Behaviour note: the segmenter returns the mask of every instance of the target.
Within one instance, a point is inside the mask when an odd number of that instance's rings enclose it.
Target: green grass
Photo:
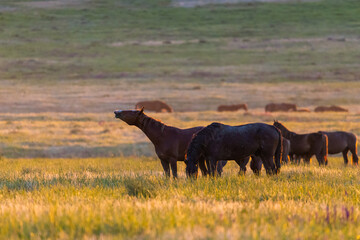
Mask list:
[[[358,168],[351,167],[343,168],[341,158],[331,158],[329,166],[323,169],[313,164],[309,166],[283,166],[280,176],[268,177],[263,173],[259,178],[248,172],[245,177],[237,175],[238,167],[233,163],[226,167],[223,178],[200,178],[195,181],[184,179],[184,164],[179,164],[181,175],[179,180],[168,179],[162,176],[161,168],[158,160],[150,158],[100,158],[96,159],[3,159],[0,173],[1,183],[0,199],[1,223],[0,238],[88,238],[97,237],[114,238],[187,239],[191,238],[212,239],[217,238],[268,239],[280,238],[285,239],[353,239],[360,234],[359,223],[360,206],[358,200],[360,196],[357,187],[360,180]]]
[[[15,10],[1,12],[0,18],[3,26],[0,31],[1,47],[0,71],[4,79],[38,79],[46,80],[100,78],[104,80],[126,73],[138,80],[165,77],[166,81],[181,74],[216,66],[235,66],[248,71],[253,67],[263,66],[270,75],[262,74],[261,81],[272,81],[284,78],[279,72],[292,71],[313,74],[320,72],[331,73],[341,69],[352,74],[346,80],[353,80],[352,75],[359,75],[357,67],[353,64],[359,56],[358,37],[360,30],[360,21],[357,16],[360,9],[358,1],[349,0],[345,1],[325,0],[326,1],[287,4],[273,3],[242,4],[199,7],[190,9],[170,7],[169,1],[156,1],[150,4],[145,1],[101,1],[90,1],[76,7],[70,6],[58,8],[39,8],[26,6],[17,2],[3,2],[0,6],[10,6]],[[132,41],[141,42],[152,40],[193,40],[195,39],[207,40],[206,44],[192,43],[177,45],[172,44],[164,46],[142,46],[130,44],[124,47],[110,47],[112,43]],[[289,39],[300,39],[300,43],[279,46],[268,42],[269,39]],[[232,44],[233,38],[250,43],[245,46],[227,46]],[[231,72],[223,75],[226,80],[239,79],[238,74]],[[344,38],[347,42],[327,41],[327,37]],[[286,81],[303,81],[303,78],[285,77]],[[335,75],[323,76],[324,81],[337,79]],[[183,80],[204,81],[197,78],[184,76]],[[313,42],[313,38],[322,38],[324,42]],[[242,77],[242,81],[253,82]]]

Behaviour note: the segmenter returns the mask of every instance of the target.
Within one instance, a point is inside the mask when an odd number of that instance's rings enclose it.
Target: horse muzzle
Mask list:
[[[122,111],[120,110],[116,110],[118,111],[114,111],[115,117],[116,118],[120,118],[120,115]]]

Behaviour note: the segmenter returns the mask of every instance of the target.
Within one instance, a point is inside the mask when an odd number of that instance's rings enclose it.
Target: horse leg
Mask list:
[[[214,177],[215,175],[216,170],[217,166],[217,160],[212,158],[211,159],[207,159],[208,164],[209,168],[209,174]]]
[[[356,146],[352,149],[350,149],[350,151],[352,154],[352,161],[354,165],[358,165],[358,159]]]
[[[276,170],[275,165],[273,159],[273,155],[271,154],[269,155],[260,155],[260,159],[261,159],[266,170],[267,175],[272,175],[276,173]]]
[[[309,165],[311,161],[311,157],[309,156],[303,156],[303,158],[304,164]],[[301,160],[301,157],[299,157],[299,164]]]
[[[347,165],[348,163],[348,156],[347,156],[349,149],[347,148],[341,153],[343,154],[344,164]]]
[[[295,163],[295,161],[294,154],[289,154],[290,162],[291,163]]]
[[[246,166],[249,160],[249,157],[245,157],[247,158],[239,159],[235,159],[235,162],[239,165],[240,169],[239,171],[239,175],[245,175],[246,171]]]
[[[161,159],[161,163],[163,167],[166,177],[170,177],[170,169],[169,162],[165,160]]]
[[[227,161],[218,161],[217,166],[217,172],[220,177],[222,173],[223,172],[223,168],[227,163]]]
[[[251,158],[250,167],[255,175],[258,176],[260,176],[262,166],[262,162],[260,158],[255,156],[252,156]]]
[[[204,176],[208,175],[208,171],[205,164],[205,158],[203,157],[202,156],[199,160],[199,167],[202,173],[202,176]]]
[[[319,166],[324,165],[325,166],[326,165],[325,158],[322,154],[318,153],[320,154],[317,154],[315,155],[317,160],[319,164]],[[309,162],[310,164],[310,159]]]
[[[177,161],[174,157],[174,159],[170,159],[170,163],[173,176],[173,178],[177,178]]]

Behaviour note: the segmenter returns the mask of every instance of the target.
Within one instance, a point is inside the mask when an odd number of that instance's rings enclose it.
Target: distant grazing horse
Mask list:
[[[208,163],[210,175],[214,176],[218,160],[234,160],[242,167],[244,167],[244,162],[247,161],[249,156],[254,155],[261,158],[267,173],[268,174],[274,174],[280,172],[282,149],[282,140],[280,131],[273,126],[261,123],[256,123],[237,126],[231,126],[218,123],[213,123],[204,128],[195,135],[191,141],[188,148],[186,158],[187,163],[186,172],[188,176],[197,176],[198,172],[198,165],[202,158],[205,158]],[[273,158],[275,154],[275,165]]]
[[[348,109],[343,108],[339,106],[333,105],[329,107],[325,106],[319,106],[314,109],[315,112],[330,112],[328,111],[333,112],[348,112]]]
[[[144,101],[138,102],[135,106],[136,109],[140,109],[144,107],[145,109],[149,111],[160,112],[173,112],[173,110],[169,105],[162,101],[156,100],[152,101]]]
[[[245,110],[246,111],[248,110],[247,105],[248,104],[238,104],[234,105],[219,105],[217,109],[218,112],[229,111],[237,111],[241,109]]]
[[[296,111],[297,109],[297,108],[296,104],[284,103],[270,103],[265,106],[265,112],[276,112],[281,111],[285,112],[292,111]]]
[[[145,115],[142,108],[141,111],[133,110],[123,111],[119,110],[114,112],[115,113],[115,117],[121,119],[129,125],[133,125],[141,129],[154,145],[156,153],[160,160],[166,175],[170,177],[170,165],[172,171],[173,177],[177,177],[177,161],[184,161],[186,150],[194,134],[204,128],[202,126],[185,129],[181,129],[165,125],[161,122]],[[209,174],[205,165],[205,159],[199,163],[203,175]]]
[[[357,137],[353,134],[349,132],[339,131],[332,132],[328,132],[320,131],[320,133],[327,135],[328,139],[328,154],[333,154],[342,153],[343,155],[345,165],[346,164],[348,164],[348,158],[347,154],[349,150],[352,154],[352,163],[356,165],[358,164],[357,147]],[[301,162],[300,161],[303,156],[296,156],[297,158],[297,162]]]
[[[301,134],[297,134],[288,130],[285,126],[283,126],[280,122],[274,121],[273,125],[281,130],[282,136],[290,141],[290,147],[289,156],[296,155],[304,156],[306,161],[306,162],[310,162],[311,156],[315,155],[318,161],[319,165],[327,165],[328,143],[328,137],[324,134],[318,132],[316,133]]]

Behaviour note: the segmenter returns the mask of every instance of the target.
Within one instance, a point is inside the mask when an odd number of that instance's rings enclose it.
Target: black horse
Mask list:
[[[250,167],[252,171],[253,171],[255,175],[260,175],[260,174],[262,167],[262,163],[261,158],[254,155],[251,156]],[[281,164],[286,163],[288,163],[290,147],[290,141],[287,139],[282,137],[283,144],[283,148]],[[244,159],[244,160],[240,166],[240,169],[239,174],[244,174],[246,171],[246,167],[245,167],[249,160],[249,156],[248,159]],[[218,173],[221,173],[223,168],[227,163],[227,161],[219,161],[217,168]]]
[[[294,132],[289,131],[286,127],[279,122],[274,121],[274,126],[281,130],[282,136],[290,141],[290,148],[289,155],[291,156],[295,155],[304,157],[305,162],[310,162],[310,158],[315,155],[318,161],[319,165],[327,165],[328,143],[328,138],[326,135],[319,132],[315,133],[301,134],[297,134]]]
[[[207,160],[210,174],[214,176],[216,169],[218,160],[235,160],[241,167],[245,165],[249,159],[248,157],[252,155],[259,157],[262,161],[266,170],[267,174],[275,174],[280,172],[282,152],[282,139],[280,130],[273,126],[261,123],[256,123],[237,126],[231,126],[218,123],[213,123],[204,128],[195,135],[189,145],[187,152],[186,159],[187,163],[186,172],[188,176],[197,176],[199,162],[203,157]],[[275,165],[273,158],[275,154]]]

